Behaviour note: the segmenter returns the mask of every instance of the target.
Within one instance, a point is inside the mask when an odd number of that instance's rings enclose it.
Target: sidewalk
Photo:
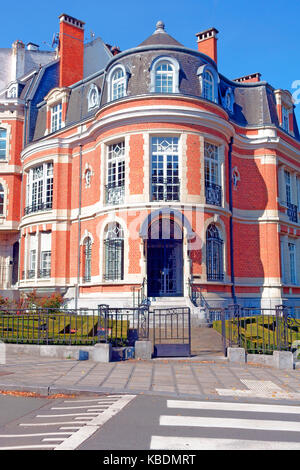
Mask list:
[[[15,355],[9,355],[5,365],[0,365],[0,390],[32,391],[44,395],[59,393],[84,392],[98,393],[163,394],[191,397],[219,397],[217,389],[228,389],[233,396],[239,390],[248,390],[243,381],[254,384],[259,390],[261,381],[267,383],[271,382],[285,393],[287,399],[300,400],[300,369],[285,371],[254,364],[244,364],[230,363],[223,356],[214,354],[207,355],[204,353],[197,356],[181,359],[155,359],[150,361],[132,360],[124,362],[96,363],[89,361],[62,360]],[[276,398],[276,392],[272,392],[270,398]]]

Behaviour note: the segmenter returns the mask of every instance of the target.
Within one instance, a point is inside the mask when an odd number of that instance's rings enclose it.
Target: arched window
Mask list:
[[[208,71],[205,71],[203,75],[203,85],[202,96],[207,99],[211,101],[214,101],[214,82],[212,74]]]
[[[123,231],[119,223],[112,222],[107,225],[106,230],[104,243],[105,249],[105,271],[104,278],[107,280],[122,280],[124,275],[124,236]]]
[[[156,57],[152,63],[150,69],[150,80],[151,78],[150,90],[151,92],[160,93],[179,93],[179,71],[180,67],[178,62],[175,58],[171,57]]]
[[[0,160],[5,160],[6,158],[6,147],[7,133],[6,129],[0,128]]]
[[[219,232],[217,228],[214,224],[210,224],[207,229],[206,236],[206,258],[207,280],[210,281],[223,281],[224,277],[223,268],[223,241],[220,237]]]
[[[118,67],[113,73],[111,77],[111,100],[115,100],[124,97],[126,94],[126,80],[125,73],[123,69],[124,68]]]
[[[162,62],[156,67],[155,74],[155,91],[158,93],[172,93],[173,91],[174,79],[174,70],[171,64],[167,62]]]
[[[84,241],[84,245],[83,243],[84,249],[84,282],[88,282],[91,281],[91,261],[92,241],[90,237],[87,237]]]
[[[0,216],[4,215],[4,189],[1,183],[0,185]]]
[[[197,71],[197,75],[199,76],[201,96],[206,99],[213,102],[218,103],[218,89],[219,77],[217,72],[215,68],[208,64],[206,64],[199,67]]]

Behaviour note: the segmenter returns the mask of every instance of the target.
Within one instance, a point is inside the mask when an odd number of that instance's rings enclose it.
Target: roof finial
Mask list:
[[[154,33],[164,33],[165,31],[165,26],[164,22],[160,20],[156,24],[156,29]]]

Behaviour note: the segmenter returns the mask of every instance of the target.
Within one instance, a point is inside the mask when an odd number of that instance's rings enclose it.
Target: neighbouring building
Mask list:
[[[196,50],[187,48],[167,33],[163,22],[159,21],[153,34],[138,45],[126,51],[107,45],[99,38],[85,44],[83,22],[63,13],[60,17],[59,41],[55,53],[46,53],[42,62],[38,50],[31,51],[31,69],[25,65],[11,77],[0,93],[0,264],[7,267],[1,287],[17,295],[36,289],[40,295],[57,291],[62,293],[68,306],[93,307],[103,303],[115,306],[132,306],[141,291],[155,305],[190,305],[191,294],[197,292],[203,302],[211,306],[223,306],[237,302],[242,305],[268,307],[283,303],[296,304],[300,302],[300,140],[291,93],[287,90],[275,89],[256,73],[232,80],[222,75],[217,64],[217,30],[213,28],[198,33]]]

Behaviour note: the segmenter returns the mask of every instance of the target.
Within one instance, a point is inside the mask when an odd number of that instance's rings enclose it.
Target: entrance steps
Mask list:
[[[191,312],[191,325],[196,325],[194,324],[205,326],[207,322],[206,321],[206,313],[205,308],[200,307],[196,307],[191,301],[189,297],[157,297],[155,298],[149,297],[150,303],[150,310],[155,309],[161,309],[180,308],[189,307]]]

